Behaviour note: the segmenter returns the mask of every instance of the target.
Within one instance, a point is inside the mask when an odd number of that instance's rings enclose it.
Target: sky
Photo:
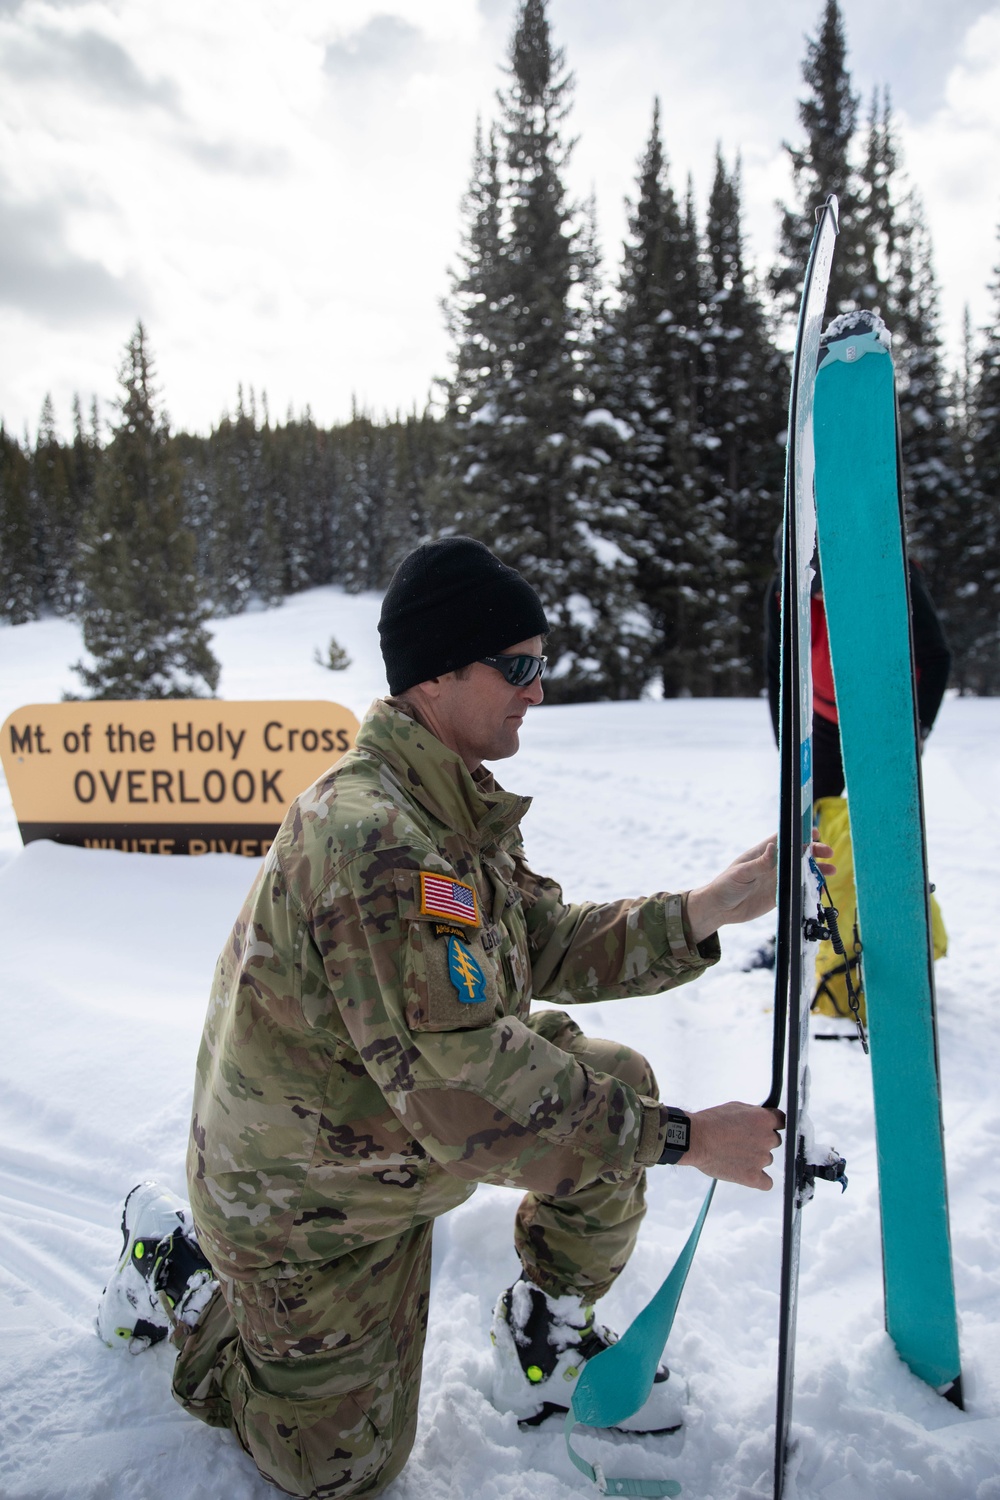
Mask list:
[[[140,317],[147,327],[165,405],[175,428],[205,432],[236,404],[239,385],[266,393],[273,418],[309,408],[322,425],[349,418],[353,402],[377,416],[422,407],[448,368],[449,346],[440,305],[460,243],[460,199],[468,181],[476,119],[492,120],[517,0],[170,0],[0,0],[0,417],[12,433],[35,432],[45,393],[53,397],[58,428],[68,436],[73,393],[110,416],[124,344]],[[797,143],[804,38],[817,30],[823,0],[549,0],[553,34],[577,80],[568,130],[578,137],[568,172],[569,190],[581,200],[594,191],[606,268],[613,276],[625,230],[625,209],[658,94],[675,188],[691,173],[703,209],[718,142],[728,163],[742,156],[748,249],[764,267],[774,253],[778,199],[790,197],[785,139]],[[875,85],[891,88],[905,167],[926,205],[942,294],[943,332],[957,353],[964,305],[978,325],[991,316],[1000,196],[1000,5],[997,0],[841,0],[854,85],[865,100]]]

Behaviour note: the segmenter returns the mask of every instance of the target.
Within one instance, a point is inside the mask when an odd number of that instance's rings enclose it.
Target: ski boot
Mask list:
[[[595,1321],[593,1308],[572,1295],[552,1296],[522,1277],[497,1300],[490,1333],[494,1349],[494,1380],[493,1403],[499,1411],[515,1411],[521,1428],[540,1426],[549,1416],[566,1414],[584,1363],[618,1340],[618,1335]],[[674,1432],[681,1426],[687,1393],[685,1383],[660,1364],[650,1394],[641,1408],[614,1430],[645,1434]]]
[[[136,1185],[126,1197],[122,1212],[123,1247],[120,1258],[102,1294],[94,1326],[99,1336],[109,1347],[124,1347],[135,1354],[167,1338],[172,1331],[183,1335],[194,1327],[217,1286],[208,1262],[198,1247],[189,1208],[172,1194],[150,1181]]]

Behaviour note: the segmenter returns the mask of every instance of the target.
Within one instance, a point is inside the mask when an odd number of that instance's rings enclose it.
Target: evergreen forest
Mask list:
[[[47,399],[33,440],[0,428],[0,620],[13,625],[55,613],[80,620],[89,661],[76,666],[84,695],[111,698],[211,695],[218,681],[208,621],[320,585],[382,590],[402,556],[421,540],[454,532],[480,537],[526,574],[542,595],[550,622],[548,700],[756,694],[763,688],[762,617],[782,502],[790,334],[818,202],[837,192],[842,222],[827,316],[865,306],[880,312],[894,336],[909,539],[954,650],[952,684],[965,694],[1000,693],[1000,268],[988,327],[968,327],[959,368],[945,362],[931,241],[918,193],[904,173],[887,89],[863,102],[853,90],[838,0],[825,0],[803,62],[799,143],[787,147],[794,192],[780,211],[778,254],[766,277],[748,264],[742,219],[740,163],[717,154],[706,210],[699,214],[693,182],[674,182],[657,100],[651,100],[648,139],[638,143],[626,238],[614,266],[602,263],[594,202],[573,202],[566,185],[574,78],[552,36],[544,0],[519,0],[495,119],[478,124],[445,314],[453,362],[428,410],[390,418],[355,410],[349,421],[322,429],[307,413],[274,421],[264,396],[248,389],[207,436],[170,431],[157,386],[149,333],[138,322],[123,354],[113,416],[75,401],[71,439],[61,438]]]

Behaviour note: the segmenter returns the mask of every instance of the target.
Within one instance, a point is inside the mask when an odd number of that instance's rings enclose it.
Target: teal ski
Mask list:
[[[873,1081],[881,1214],[886,1326],[903,1360],[921,1378],[961,1407],[961,1374],[948,1218],[921,777],[912,658],[905,541],[898,462],[894,371],[887,332],[876,315],[861,312],[835,320],[826,334],[815,386],[814,429],[819,550],[851,824]]]

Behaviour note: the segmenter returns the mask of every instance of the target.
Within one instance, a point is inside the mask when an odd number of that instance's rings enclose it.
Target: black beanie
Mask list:
[[[419,546],[400,563],[385,594],[378,626],[390,693],[397,695],[413,685],[468,665],[484,656],[497,654],[519,642],[549,631],[541,599],[520,573],[500,561],[483,543],[459,535]]]

